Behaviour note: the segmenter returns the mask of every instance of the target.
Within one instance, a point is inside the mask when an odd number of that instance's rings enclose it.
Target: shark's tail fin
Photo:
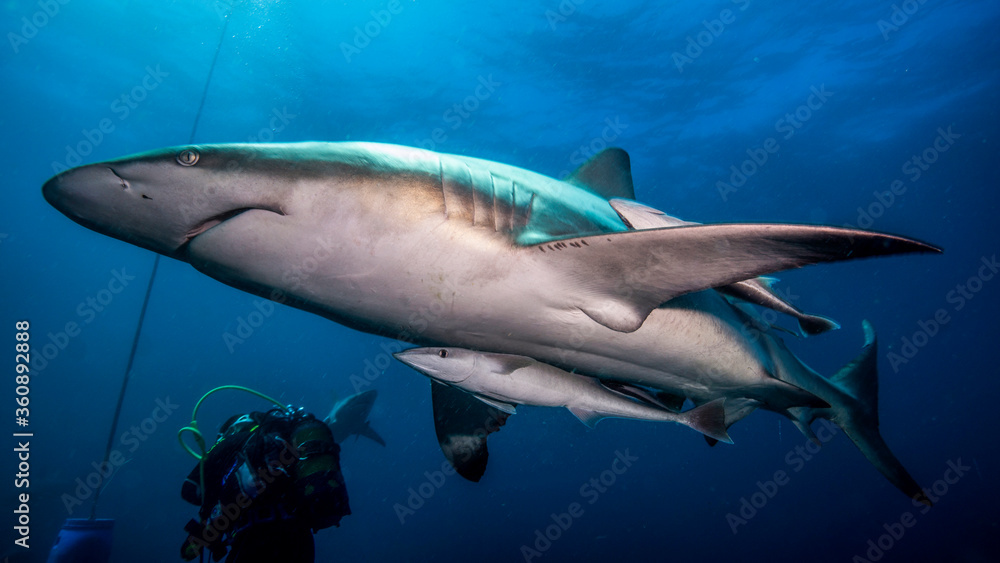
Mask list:
[[[865,336],[864,348],[855,359],[836,373],[830,380],[847,396],[843,401],[834,401],[830,409],[814,409],[812,418],[818,417],[827,418],[842,428],[848,436],[874,466],[896,487],[906,495],[929,506],[931,502],[921,488],[888,447],[879,431],[878,402],[877,347],[875,331],[867,319],[863,324]],[[796,424],[809,437],[815,439],[807,425]]]

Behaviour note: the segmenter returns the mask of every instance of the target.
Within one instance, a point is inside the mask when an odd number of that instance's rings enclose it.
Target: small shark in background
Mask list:
[[[756,303],[794,316],[805,334],[817,334],[837,327],[831,320],[802,313],[778,297],[759,276],[812,264],[896,254],[941,252],[933,246],[900,236],[827,226],[753,223],[701,225],[680,221],[636,202],[628,154],[617,148],[598,153],[563,181],[497,162],[394,145],[351,143],[227,144],[168,148],[68,170],[45,182],[42,195],[59,211],[90,229],[189,263],[203,273],[236,288],[318,314],[349,327],[425,346],[521,356],[571,374],[589,377],[646,405],[637,390],[702,406],[724,399],[727,427],[761,407],[786,416],[808,437],[815,418],[826,418],[839,425],[873,465],[905,495],[929,504],[927,496],[882,439],[879,431],[875,332],[864,323],[865,345],[858,357],[828,379],[803,364],[770,329],[750,337],[744,328],[756,321],[744,305]],[[478,481],[486,469],[486,436],[503,424],[508,414],[455,387],[433,384],[431,390],[436,432],[445,455],[463,477]],[[529,372],[545,378],[555,373],[539,365]],[[520,395],[529,405],[541,398]]]
[[[334,405],[329,414],[324,420],[332,432],[334,440],[337,444],[342,444],[351,436],[364,436],[381,445],[386,446],[385,440],[370,426],[368,419],[377,395],[377,390],[371,389],[348,397],[339,401]]]

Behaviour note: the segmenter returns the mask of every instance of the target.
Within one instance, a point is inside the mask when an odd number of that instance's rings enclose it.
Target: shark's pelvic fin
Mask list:
[[[770,278],[755,278],[716,288],[721,293],[744,301],[769,308],[781,313],[794,317],[798,322],[802,336],[815,335],[840,328],[839,323],[826,317],[804,313],[774,293],[769,284],[760,283],[759,280]]]
[[[917,241],[891,235],[836,227],[775,224],[718,224],[631,231],[557,240],[527,247],[541,261],[565,275],[567,288],[578,297],[577,307],[597,322],[618,332],[632,332],[638,329],[653,309],[679,295],[730,284],[773,272],[817,263],[911,252],[941,252],[937,248]]]
[[[634,199],[635,195],[630,166],[630,160],[628,154],[620,148],[608,148],[594,156],[567,177],[565,181],[586,189],[607,199],[614,198],[621,198]]]
[[[488,434],[498,431],[505,423],[509,415],[482,402],[464,391],[437,382],[431,381],[432,400],[435,429],[439,444],[446,458],[462,477],[478,483],[485,471],[488,459],[487,438]]]

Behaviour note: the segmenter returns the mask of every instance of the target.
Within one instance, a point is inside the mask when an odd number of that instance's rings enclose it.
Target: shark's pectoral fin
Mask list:
[[[367,423],[361,428],[361,436],[364,436],[370,439],[384,447],[386,443],[382,437]]]
[[[482,402],[464,391],[432,381],[432,401],[436,434],[440,446],[446,458],[461,476],[471,481],[478,482],[484,474],[488,459],[487,436],[491,433],[498,431],[505,423],[509,415]]]
[[[757,278],[739,281],[729,285],[715,287],[718,291],[738,299],[765,307],[793,316],[798,320],[802,336],[815,335],[841,327],[834,320],[820,316],[803,313],[777,294],[772,287],[776,279],[767,277]],[[698,223],[684,221],[637,202],[625,199],[612,199],[608,202],[626,225],[631,229],[640,230],[697,225]]]
[[[600,324],[620,332],[631,332],[638,329],[652,310],[678,295],[726,285],[776,271],[824,262],[912,252],[940,252],[937,248],[917,241],[891,235],[833,227],[777,224],[722,224],[690,226],[612,233],[547,242],[526,248],[548,267],[556,269],[564,275],[568,292],[577,298],[577,307]]]

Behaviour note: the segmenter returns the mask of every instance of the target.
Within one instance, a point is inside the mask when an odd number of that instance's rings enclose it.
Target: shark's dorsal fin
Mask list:
[[[608,148],[592,157],[567,177],[566,181],[595,193],[607,199],[618,198],[635,199],[634,189],[630,167],[630,160],[628,154],[621,148]]]

